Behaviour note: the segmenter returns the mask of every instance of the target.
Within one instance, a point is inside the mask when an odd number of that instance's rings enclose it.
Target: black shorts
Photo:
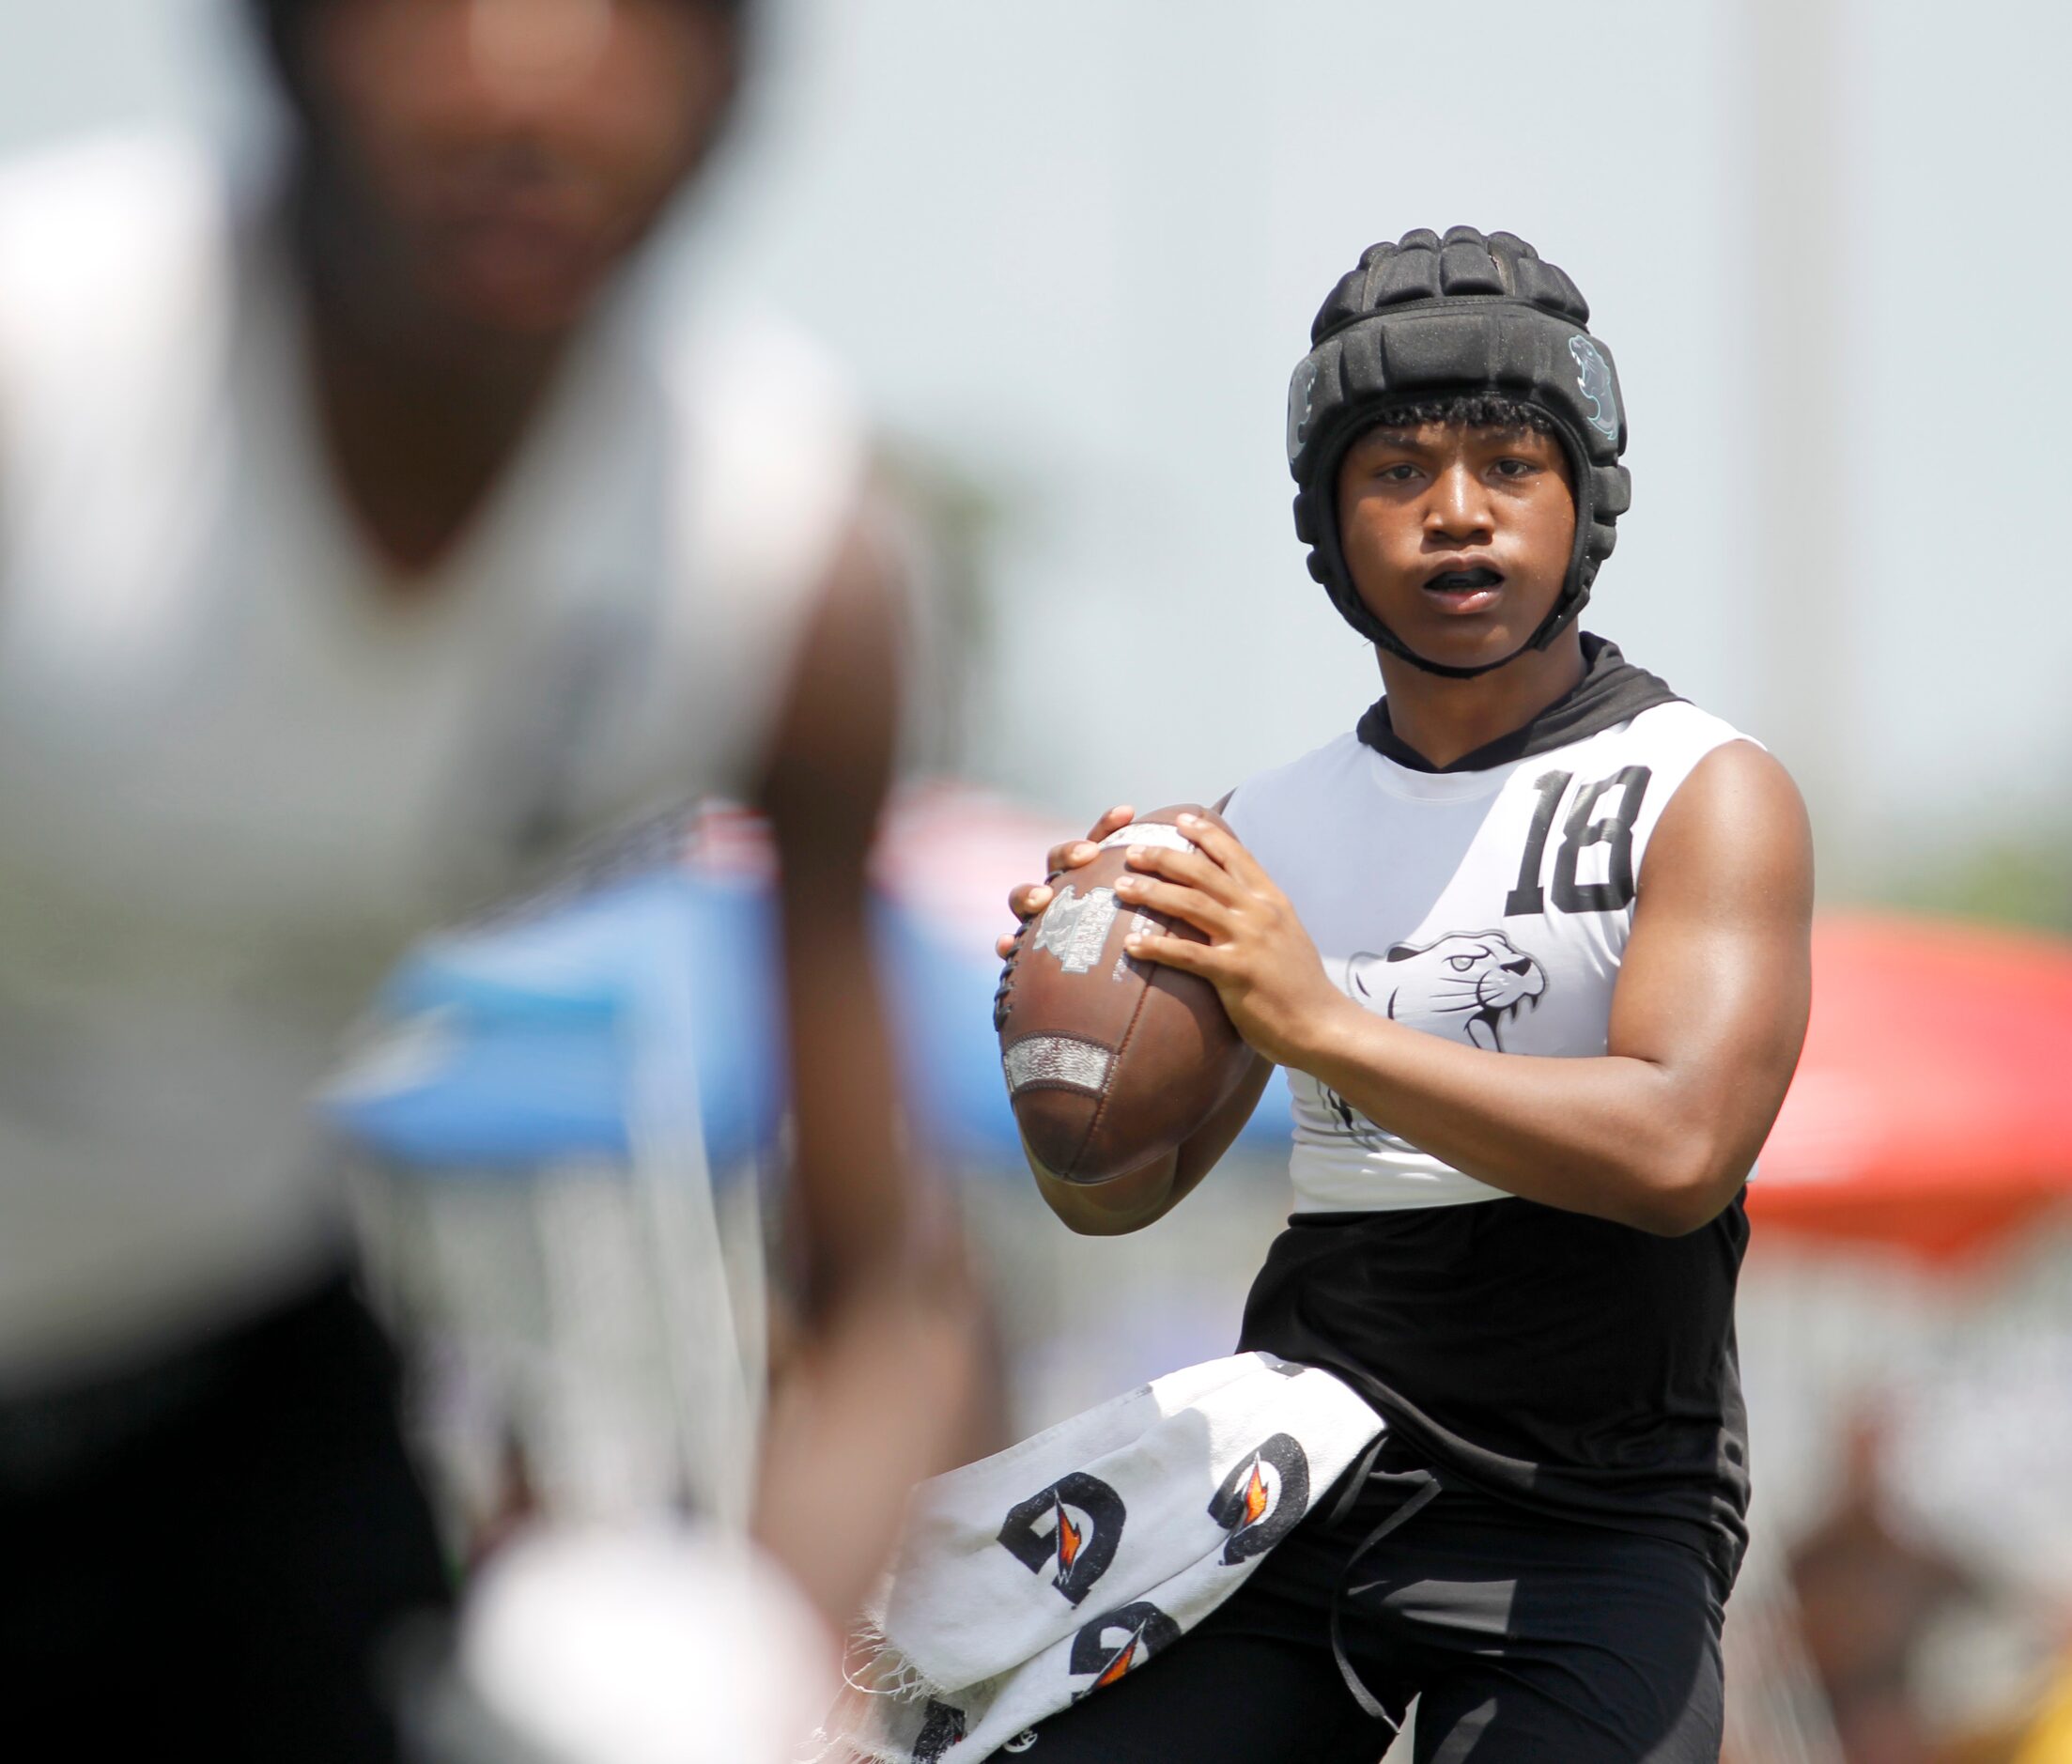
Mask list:
[[[1252,1579],[1190,1634],[1007,1748],[1044,1764],[1377,1764],[1412,1698],[1416,1697],[1415,1764],[1716,1764],[1723,1732],[1722,1596],[1703,1556],[1675,1541],[1551,1520],[1448,1483],[1347,1571],[1356,1546],[1428,1477],[1393,1446],[1379,1477],[1333,1524],[1337,1491],[1267,1556]],[[1365,1713],[1344,1680],[1329,1635],[1333,1597],[1342,1584],[1341,1639],[1348,1662],[1388,1719]]]
[[[45,1733],[50,1755],[87,1758],[193,1753],[213,1759],[372,1764],[399,1753],[380,1673],[382,1650],[401,1618],[449,1602],[449,1574],[394,1419],[394,1362],[379,1330],[341,1277],[221,1338],[136,1373],[29,1400],[0,1401],[0,1654],[10,1731]]]

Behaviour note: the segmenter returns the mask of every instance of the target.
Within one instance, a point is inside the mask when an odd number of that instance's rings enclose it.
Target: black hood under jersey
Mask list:
[[[1655,674],[1626,661],[1616,644],[1588,632],[1581,636],[1586,673],[1576,686],[1521,727],[1439,767],[1401,739],[1393,729],[1385,697],[1376,701],[1361,718],[1356,732],[1361,741],[1387,759],[1409,769],[1428,773],[1459,773],[1488,769],[1559,747],[1619,724],[1658,704],[1678,701],[1680,696]]]

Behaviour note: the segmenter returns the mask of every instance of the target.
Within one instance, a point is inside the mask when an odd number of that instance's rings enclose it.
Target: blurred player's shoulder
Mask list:
[[[769,592],[776,583],[818,582],[863,501],[872,456],[869,430],[853,383],[826,348],[788,319],[744,298],[721,294],[644,310],[639,324],[645,348],[651,351],[679,441],[674,468],[680,515],[700,536],[699,555],[713,580],[728,581],[742,596]]]
[[[127,132],[70,137],[0,159],[0,224],[12,239],[25,229],[39,229],[50,243],[71,240],[76,252],[93,242],[112,243],[124,235],[147,242],[150,235],[173,236],[210,212],[222,212],[228,190],[222,162],[198,137],[173,132]]]
[[[750,296],[731,290],[686,290],[681,302],[646,302],[641,322],[673,394],[715,410],[747,432],[798,441],[797,425],[829,426],[831,441],[860,442],[861,409],[852,379],[825,344],[789,317]]]
[[[95,320],[126,315],[131,324],[146,323],[198,283],[224,274],[234,197],[222,161],[198,140],[179,135],[132,133],[81,138],[0,161],[0,318],[49,328],[77,329]]]
[[[220,158],[198,141],[173,135],[131,134],[74,141],[0,162],[0,466],[12,475],[30,455],[90,457],[110,468],[144,449],[176,447],[172,430],[193,428],[187,417],[212,405],[232,341],[238,279],[233,184]]]

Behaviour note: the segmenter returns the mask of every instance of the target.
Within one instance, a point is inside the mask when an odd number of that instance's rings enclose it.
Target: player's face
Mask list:
[[[1539,433],[1430,424],[1414,428],[1371,430],[1352,446],[1339,468],[1337,488],[1342,550],[1353,580],[1366,605],[1418,657],[1445,665],[1469,667],[1514,654],[1530,639],[1557,599],[1569,567],[1575,533],[1575,512],[1567,456],[1555,438]]]
[[[344,168],[380,240],[418,293],[463,322],[517,334],[552,334],[574,322],[704,152],[728,102],[735,70],[732,27],[704,0],[329,0],[313,16],[306,46],[314,121]]]

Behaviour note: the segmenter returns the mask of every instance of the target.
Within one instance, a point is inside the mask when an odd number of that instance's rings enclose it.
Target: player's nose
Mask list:
[[[1426,503],[1425,527],[1428,535],[1454,540],[1487,537],[1492,529],[1490,503],[1479,476],[1464,462],[1456,460],[1436,472]]]

